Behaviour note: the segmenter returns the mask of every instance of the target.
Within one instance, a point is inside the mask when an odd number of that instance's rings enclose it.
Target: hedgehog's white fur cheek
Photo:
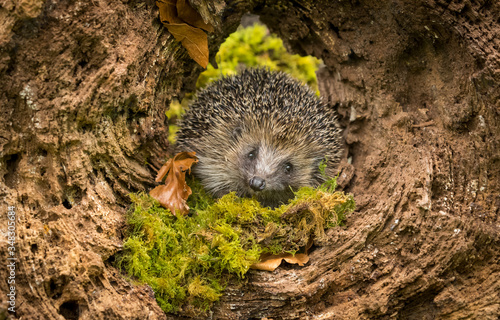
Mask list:
[[[235,164],[229,161],[221,161],[218,159],[209,158],[199,155],[199,161],[196,166],[193,167],[193,172],[196,177],[200,179],[206,190],[214,195],[219,197],[232,191],[238,191],[240,187],[238,169]]]
[[[293,189],[297,189],[304,186],[317,186],[318,184],[314,176],[317,169],[315,168],[313,159],[300,159],[295,163],[299,163],[290,177],[290,185]]]

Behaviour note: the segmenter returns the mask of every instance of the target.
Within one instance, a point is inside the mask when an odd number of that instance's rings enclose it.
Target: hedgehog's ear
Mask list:
[[[243,129],[241,128],[243,127],[238,126],[234,128],[232,132],[232,137],[235,141],[236,140],[241,137]]]

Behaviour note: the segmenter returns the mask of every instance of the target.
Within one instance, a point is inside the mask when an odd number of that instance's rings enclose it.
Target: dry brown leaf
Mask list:
[[[157,174],[157,176],[155,180],[157,182],[162,182],[162,181],[164,177],[168,172],[170,168],[172,159],[169,159],[160,169]]]
[[[160,19],[163,24],[176,23],[183,23],[183,21],[178,17],[176,4],[177,0],[158,0],[160,1],[156,1],[156,5],[158,6],[159,10]]]
[[[209,55],[207,34],[202,29],[212,32],[214,28],[210,25],[205,23],[200,15],[196,10],[192,8],[186,0],[159,0],[155,2],[159,9],[160,20],[174,37],[178,41],[186,48],[190,57],[203,67],[206,68],[208,64],[208,59]]]
[[[300,253],[294,255],[290,254],[272,255],[263,255],[260,262],[253,264],[250,268],[259,270],[270,271],[274,271],[280,265],[283,260],[291,264],[297,264],[302,267],[306,263],[309,261],[309,256],[306,254]]]
[[[205,30],[209,32],[213,32],[213,27],[209,24],[205,23],[201,15],[193,8],[189,4],[186,0],[177,0],[176,8],[177,8],[178,17],[187,23],[191,25]]]
[[[300,253],[293,255],[289,255],[283,258],[285,261],[291,264],[297,264],[302,267],[305,264],[309,261],[309,256],[305,254],[301,253]]]
[[[181,42],[183,46],[187,49],[189,56],[204,68],[207,68],[209,56],[207,34],[203,31],[201,29],[190,26],[187,24],[167,24],[166,26],[169,31],[176,39],[176,40]]]
[[[164,166],[159,170],[156,179],[157,182],[161,182],[164,176],[167,175],[164,185],[157,186],[157,187],[150,191],[150,195],[154,198],[159,201],[162,206],[170,210],[175,215],[177,211],[182,214],[186,214],[189,212],[189,208],[186,202],[187,199],[192,192],[191,188],[187,184],[185,180],[186,172],[189,172],[192,165],[198,162],[195,152],[182,152],[177,154],[174,158],[168,160]]]

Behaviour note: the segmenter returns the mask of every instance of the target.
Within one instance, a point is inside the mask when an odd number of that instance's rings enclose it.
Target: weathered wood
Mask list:
[[[244,11],[258,13],[271,30],[279,34],[293,52],[321,57],[326,65],[319,75],[321,95],[339,110],[345,127],[346,151],[340,178],[341,185],[355,196],[358,207],[345,226],[330,231],[329,245],[316,248],[311,254],[310,264],[303,268],[286,266],[273,272],[250,271],[244,286],[232,285],[211,313],[212,319],[346,319],[381,318],[418,319],[496,318],[500,312],[499,230],[500,182],[499,150],[500,64],[500,4],[493,1],[225,1],[191,1],[217,30],[209,38],[211,58],[224,38],[235,29]],[[168,130],[164,112],[171,99],[193,89],[200,69],[159,23],[153,1],[104,1],[62,2],[48,0],[21,4],[3,0],[0,5],[0,124],[0,230],[7,231],[7,206],[15,206],[17,221],[16,317],[28,319],[177,319],[181,316],[165,315],[156,304],[152,291],[146,286],[136,285],[112,266],[109,260],[121,248],[128,192],[148,189],[153,185],[155,173],[170,150],[166,137]],[[0,318],[8,315],[7,286],[1,286]],[[5,239],[0,247],[0,254],[7,258],[7,245]],[[0,279],[7,279],[9,270],[1,267]]]

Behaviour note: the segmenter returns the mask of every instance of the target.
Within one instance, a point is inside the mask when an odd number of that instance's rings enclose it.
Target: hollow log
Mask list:
[[[282,38],[291,52],[321,57],[324,65],[317,75],[322,97],[337,109],[344,129],[345,151],[338,180],[342,189],[353,194],[358,207],[343,226],[329,231],[329,245],[315,248],[306,267],[285,266],[273,272],[250,271],[242,284],[231,285],[207,317],[216,319],[497,319],[500,312],[500,119],[500,2],[484,0],[346,1],[307,0],[189,1],[216,30],[208,36],[212,60],[224,39],[237,28],[243,14],[250,11]],[[188,316],[165,314],[157,305],[151,287],[136,282],[113,266],[112,259],[122,248],[129,193],[152,188],[157,170],[172,150],[167,140],[168,128],[165,112],[171,100],[192,92],[201,69],[160,23],[154,1],[122,0],[65,1],[51,0],[2,1],[0,7],[0,225],[2,245],[0,319],[183,319]],[[9,221],[15,221],[15,245],[9,238]],[[10,311],[13,286],[15,295],[15,313]]]

